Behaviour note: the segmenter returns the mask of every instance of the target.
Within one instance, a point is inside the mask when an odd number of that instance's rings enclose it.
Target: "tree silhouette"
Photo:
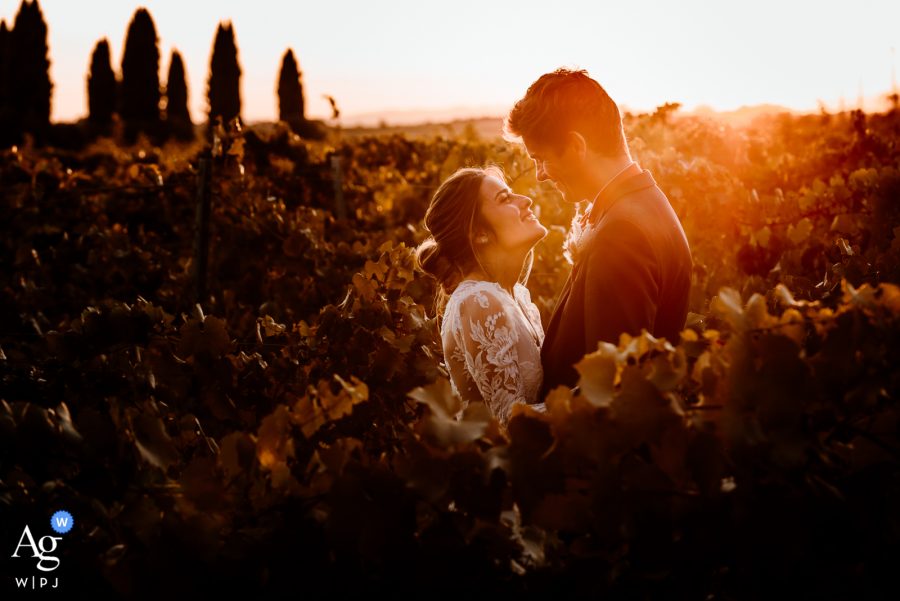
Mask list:
[[[115,111],[116,93],[116,78],[111,66],[109,43],[106,39],[101,39],[95,46],[91,59],[90,71],[87,81],[89,115],[88,120],[92,129],[99,133],[109,133],[112,117]]]
[[[170,60],[168,74],[166,82],[166,119],[168,127],[168,131],[179,139],[186,140],[193,138],[193,127],[188,106],[188,94],[185,71],[182,59],[178,50],[173,50]]]
[[[886,95],[886,99],[890,105],[890,109],[892,112],[896,112],[900,106],[900,95],[897,91],[893,91],[893,92]]]
[[[121,66],[122,76],[120,106],[119,113],[125,125],[125,137],[128,142],[133,142],[138,132],[142,131],[154,135],[158,134],[160,121],[159,105],[160,97],[158,39],[153,21],[148,11],[144,8],[138,8],[129,24]]]
[[[47,34],[47,26],[37,0],[31,1],[23,0],[16,15],[13,29],[10,38],[10,45],[7,52],[9,101],[12,115],[19,132],[31,132],[39,143],[49,129],[52,84],[49,75],[50,62],[48,57]]]
[[[236,117],[240,118],[241,107],[240,92],[240,80],[241,70],[238,62],[237,51],[232,24],[227,22],[219,24],[215,38],[211,62],[208,84],[209,122],[210,127],[214,124],[215,118],[220,116],[225,123]]]
[[[297,63],[292,50],[288,48],[283,57],[278,84],[279,120],[287,122],[296,132],[305,119],[305,111],[303,90]]]
[[[8,28],[5,20],[0,20],[0,147],[5,147],[15,143],[14,121],[12,115],[12,109],[10,102],[9,60],[11,39],[11,32]]]

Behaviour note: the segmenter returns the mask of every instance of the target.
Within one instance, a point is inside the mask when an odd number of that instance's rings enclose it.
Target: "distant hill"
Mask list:
[[[487,140],[501,137],[502,119],[495,117],[486,117],[471,119],[458,119],[446,122],[431,122],[405,125],[385,125],[373,127],[346,127],[341,130],[343,134],[350,137],[369,135],[389,135],[397,133],[412,137],[423,137],[428,138],[436,136],[456,137],[464,136],[468,133],[474,133],[479,138]]]
[[[341,121],[341,136],[352,137],[400,134],[412,137],[430,138],[436,136],[456,137],[474,134],[485,140],[500,139],[502,135],[503,111],[497,110],[494,115],[484,116],[477,107],[464,109],[397,111],[355,116]],[[741,127],[751,124],[756,118],[787,113],[796,115],[804,112],[769,103],[742,107],[728,111],[719,111],[707,106],[701,106],[689,111],[681,109],[675,115],[692,116],[716,119],[735,127]],[[253,125],[259,131],[269,131],[271,123],[259,122]],[[633,115],[652,111],[631,111]],[[470,118],[460,112],[474,114]],[[623,113],[629,110],[623,107]]]
[[[423,109],[393,110],[359,114],[346,115],[341,119],[343,127],[371,127],[416,125],[427,123],[445,123],[468,120],[478,120],[490,118],[500,118],[507,113],[509,107],[498,105],[486,105],[482,106],[460,106],[441,109]]]
[[[464,114],[460,114],[463,109],[449,109],[445,111],[400,111],[356,116],[344,124],[343,133],[350,135],[373,135],[399,133],[416,136],[451,135],[463,134],[468,126],[484,139],[489,139],[501,136],[504,111],[498,108],[493,114],[478,114],[479,109],[465,109],[466,113],[474,114],[471,118]],[[680,110],[677,114],[715,118],[734,126],[745,126],[760,116],[797,112],[783,106],[771,104],[760,105],[745,106],[729,111],[717,111],[709,107],[698,107],[691,111]]]
[[[683,114],[709,117],[721,120],[734,126],[740,126],[748,124],[758,117],[765,115],[772,115],[784,113],[795,113],[797,112],[783,106],[771,104],[759,104],[761,105],[743,106],[735,110],[727,111],[718,111],[706,106],[697,107],[695,110],[686,112]]]
[[[353,127],[344,127],[342,133],[351,136],[392,134],[397,133],[415,137],[432,137],[436,135],[444,135],[452,137],[465,134],[467,130],[476,133],[480,138],[488,140],[501,137],[503,117],[457,118],[441,120],[431,118],[439,115],[431,111],[397,113],[404,116],[396,122],[387,119],[388,114],[382,114],[384,118],[382,124],[369,124]],[[796,112],[785,107],[771,104],[743,106],[731,111],[720,112],[708,107],[699,107],[692,111],[680,111],[676,114],[706,117],[717,119],[736,127],[747,125],[760,116]],[[429,119],[425,122],[415,122],[415,116],[428,115]]]

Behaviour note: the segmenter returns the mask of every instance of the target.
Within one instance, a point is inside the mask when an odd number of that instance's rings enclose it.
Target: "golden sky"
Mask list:
[[[861,94],[873,98],[891,88],[892,48],[900,48],[900,1],[761,0],[749,1],[531,1],[325,0],[148,0],[140,4],[119,0],[40,0],[49,31],[54,120],[74,120],[86,114],[85,79],[94,42],[106,36],[111,44],[114,71],[119,69],[126,28],[136,7],[147,6],[155,22],[161,49],[161,79],[166,75],[171,49],[178,48],[186,62],[191,113],[198,122],[205,117],[208,64],[217,22],[230,19],[234,24],[242,70],[243,118],[252,121],[273,119],[277,112],[275,90],[281,57],[287,47],[293,48],[303,73],[308,117],[324,117],[330,113],[323,94],[334,96],[346,117],[411,110],[502,114],[540,74],[560,66],[587,68],[621,106],[644,111],[668,101],[680,102],[688,109],[703,105],[723,110],[767,102],[801,110],[815,110],[820,100],[835,109],[844,98],[847,107],[855,107]],[[0,15],[11,25],[20,0],[0,0]]]

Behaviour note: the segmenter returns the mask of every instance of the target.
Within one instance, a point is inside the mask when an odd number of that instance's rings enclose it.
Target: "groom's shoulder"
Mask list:
[[[632,191],[626,194],[610,208],[608,216],[614,218],[645,217],[648,211],[656,211],[662,208],[671,206],[668,199],[656,182],[651,180],[652,184]]]
[[[587,242],[586,246],[591,250],[595,248],[608,248],[618,245],[638,250],[634,247],[650,247],[657,248],[665,245],[664,241],[670,239],[672,232],[681,229],[680,223],[664,193],[656,185],[629,193],[611,207],[594,229]]]
[[[655,237],[662,231],[666,231],[673,227],[680,227],[680,222],[668,198],[660,188],[654,185],[635,191],[623,197],[611,207],[604,219],[602,226],[614,231],[628,226],[622,224],[629,224],[638,229],[645,235],[651,238]]]
[[[665,198],[658,189],[654,187],[634,192],[623,197],[610,208],[595,228],[599,238],[648,235],[652,229],[650,221],[656,218],[661,202],[665,202]]]

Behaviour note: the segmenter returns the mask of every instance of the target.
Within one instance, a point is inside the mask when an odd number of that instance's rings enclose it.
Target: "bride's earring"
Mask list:
[[[489,241],[487,236],[485,235],[481,235],[476,238],[476,243],[481,244],[485,244]]]

